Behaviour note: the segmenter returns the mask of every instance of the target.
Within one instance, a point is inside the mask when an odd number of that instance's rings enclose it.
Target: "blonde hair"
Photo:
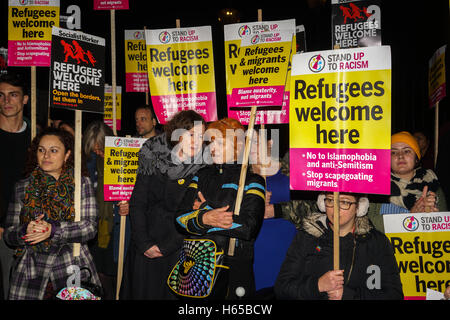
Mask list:
[[[83,137],[83,151],[86,156],[89,157],[91,153],[95,150],[96,145],[104,147],[105,141],[105,136],[114,136],[112,129],[103,122],[101,121],[94,121],[89,124],[84,132]]]

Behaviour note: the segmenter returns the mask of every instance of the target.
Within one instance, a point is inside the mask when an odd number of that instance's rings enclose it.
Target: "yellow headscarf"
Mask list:
[[[421,156],[420,149],[416,139],[415,139],[413,135],[406,131],[402,131],[392,135],[391,140],[391,145],[398,142],[402,142],[406,144],[412,148],[416,154],[419,160],[420,160]]]

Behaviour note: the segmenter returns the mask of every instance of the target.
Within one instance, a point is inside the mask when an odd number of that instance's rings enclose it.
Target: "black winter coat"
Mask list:
[[[403,299],[402,286],[396,261],[390,242],[384,234],[374,229],[367,217],[356,218],[355,234],[350,233],[340,239],[340,269],[344,269],[344,289],[342,299],[358,300],[391,299]],[[312,299],[317,300],[328,299],[326,292],[319,292],[318,285],[319,278],[328,271],[333,270],[333,232],[328,226],[328,221],[325,214],[314,214],[304,220],[301,228],[294,239],[286,255],[275,284],[275,292],[278,299]]]
[[[170,272],[178,260],[184,236],[178,232],[174,221],[177,207],[192,176],[185,179],[172,180],[161,174],[146,175],[138,174],[137,179],[130,202],[131,241],[125,264],[121,293],[121,299],[175,299],[166,282]],[[153,246],[157,245],[164,257],[150,259],[143,253]]]
[[[233,215],[233,226],[229,229],[214,228],[202,223],[202,218],[205,213],[213,209],[229,205],[229,211],[234,211],[241,169],[241,165],[233,164],[224,164],[222,165],[211,165],[198,171],[196,175],[191,182],[179,207],[177,220],[178,224],[190,238],[212,239],[216,244],[219,251],[223,249],[227,253],[230,238],[236,238],[236,245],[233,258],[227,256],[226,260],[230,266],[229,279],[229,293],[227,298],[236,298],[235,289],[240,286],[245,289],[245,297],[251,296],[255,290],[253,267],[254,243],[262,225],[265,208],[265,183],[262,177],[251,172],[247,172],[245,187],[239,215]],[[193,210],[193,204],[200,190],[207,201],[198,210]]]

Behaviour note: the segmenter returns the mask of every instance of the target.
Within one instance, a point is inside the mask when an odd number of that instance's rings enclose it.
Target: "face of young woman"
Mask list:
[[[340,228],[345,228],[349,230],[353,228],[356,215],[357,211],[357,206],[356,199],[354,196],[343,194],[339,195],[340,206],[340,210],[339,221]],[[325,200],[326,210],[326,214],[330,222],[334,222],[334,199],[333,194],[327,194]],[[349,209],[342,209],[347,208]]]
[[[203,140],[203,136],[205,128],[203,124],[199,124],[188,130],[181,135],[180,140],[180,149],[182,158],[191,158],[198,154],[202,150]]]
[[[411,147],[405,143],[401,142],[398,142],[391,145],[391,169],[393,173],[401,177],[405,177],[413,173],[415,167],[416,161],[416,157],[415,153]]]
[[[69,150],[67,153],[63,144],[57,136],[51,135],[46,135],[41,138],[37,151],[37,161],[40,168],[46,173],[58,179],[61,173],[63,166],[65,162],[69,158],[70,152]]]

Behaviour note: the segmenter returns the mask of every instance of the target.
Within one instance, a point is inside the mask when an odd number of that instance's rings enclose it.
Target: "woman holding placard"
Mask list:
[[[175,299],[166,284],[167,277],[171,269],[177,260],[182,243],[183,237],[177,230],[174,221],[177,207],[185,192],[190,180],[203,165],[202,157],[203,135],[205,128],[205,122],[201,115],[192,110],[176,113],[165,126],[165,133],[148,139],[143,145],[139,154],[139,164],[135,186],[129,202],[129,214],[131,226],[131,242],[127,252],[122,283],[120,293],[120,299],[154,299],[158,300]]]
[[[209,246],[209,250],[215,247],[216,257],[216,271],[203,269],[198,257],[193,266],[191,261],[184,261],[181,265],[192,265],[185,279],[177,278],[176,270],[170,275],[168,283],[171,289],[181,296],[194,297],[206,297],[214,299],[224,299],[251,298],[255,291],[255,282],[253,270],[254,243],[263,222],[265,206],[265,182],[261,176],[248,171],[246,176],[243,196],[239,215],[234,214],[238,190],[241,182],[240,177],[242,167],[239,163],[244,150],[244,128],[238,120],[226,118],[210,124],[205,134],[207,140],[211,142],[209,147],[213,164],[199,171],[192,180],[179,208],[178,223],[189,236],[183,248],[185,255],[189,255],[186,245],[194,247]],[[230,254],[230,238],[236,238],[236,244],[232,249],[234,253]],[[200,290],[182,289],[196,287]],[[186,278],[188,283],[182,283]],[[182,267],[180,271],[188,269]],[[194,240],[200,240],[197,244]],[[201,281],[203,276],[205,281]]]
[[[392,135],[391,142],[391,194],[389,198],[373,201],[372,200],[368,215],[379,231],[384,231],[384,227],[382,217],[383,214],[408,213],[435,212],[447,211],[445,196],[435,173],[430,169],[421,168],[419,165],[421,157],[420,149],[416,139],[408,132],[404,131]]]
[[[89,282],[99,287],[100,283],[87,243],[91,239],[95,237],[97,230],[97,205],[90,180],[83,174],[81,189],[81,222],[74,222],[75,215],[74,200],[74,138],[70,133],[57,129],[46,129],[33,140],[30,150],[26,169],[27,173],[26,178],[20,181],[16,185],[14,202],[10,204],[7,219],[7,228],[4,235],[7,243],[17,248],[16,254],[17,258],[13,268],[9,299],[14,300],[28,300],[54,298],[59,289],[73,285],[68,281],[71,277],[70,271],[77,267],[81,269],[85,268],[89,269],[91,275],[89,280],[89,272],[81,270],[81,276],[78,280]],[[73,243],[82,243],[79,257],[73,257]],[[79,272],[72,275],[76,283]]]
[[[403,299],[402,286],[396,261],[388,238],[383,234],[375,229],[366,215],[369,203],[367,198],[356,194],[344,193],[339,193],[340,221],[340,270],[333,270],[333,240],[334,198],[333,193],[323,193],[318,196],[317,204],[320,210],[326,214],[316,213],[305,218],[300,229],[289,248],[275,284],[275,292],[278,299],[309,299],[320,300],[324,299],[335,300],[350,299],[355,300],[384,299]]]

